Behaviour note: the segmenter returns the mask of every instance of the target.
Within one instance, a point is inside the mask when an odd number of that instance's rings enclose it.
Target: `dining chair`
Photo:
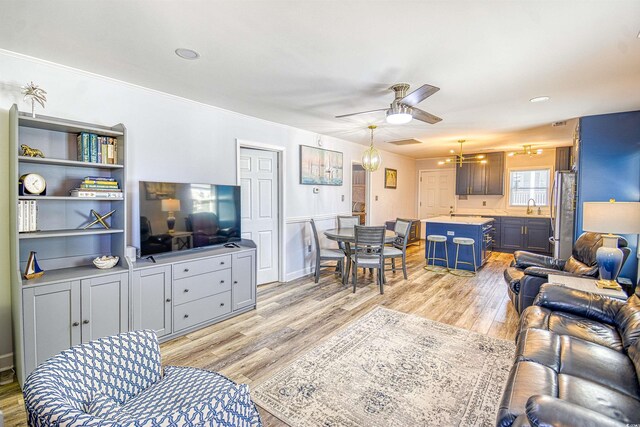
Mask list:
[[[386,260],[390,260],[391,271],[394,272],[397,270],[396,265],[396,258],[401,258],[403,275],[405,280],[407,279],[406,260],[406,251],[411,225],[411,220],[405,219],[397,218],[394,230],[397,236],[390,246],[386,246],[384,252],[385,264],[385,268],[390,265],[386,263]]]
[[[319,283],[320,273],[320,269],[324,267],[329,267],[334,268],[336,273],[344,274],[344,262],[345,254],[342,250],[336,249],[321,249],[315,222],[312,218],[310,221],[315,243],[316,262],[315,263],[315,283]],[[322,264],[322,261],[335,261],[337,264]]]
[[[357,225],[359,225],[359,217],[355,216],[337,216],[338,228],[345,228]]]
[[[384,264],[385,238],[386,228],[383,226],[363,226],[355,225],[355,237],[354,250],[350,261],[353,265],[352,272],[353,291],[355,294],[357,283],[357,268],[378,269],[377,279],[380,289],[380,294],[384,294]]]

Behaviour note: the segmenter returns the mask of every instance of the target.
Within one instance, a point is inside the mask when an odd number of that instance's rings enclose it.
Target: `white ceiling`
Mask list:
[[[467,149],[515,148],[527,142],[545,146],[570,143],[574,124],[552,129],[550,122],[587,115],[640,109],[640,1],[577,0],[533,1],[302,1],[201,1],[76,1],[2,1],[0,20],[0,48],[74,67],[261,118],[357,142],[368,144],[368,123],[382,125],[375,139],[379,147],[418,158],[446,155],[458,139],[468,139]],[[433,126],[420,122],[394,126],[383,124],[384,112],[336,120],[335,115],[386,107],[394,97],[386,89],[396,82],[407,82],[415,88],[426,82],[442,89],[418,106],[444,119]],[[194,49],[202,55],[198,61],[183,61],[173,53],[178,46]],[[385,141],[415,138],[423,143],[398,147]],[[530,97],[550,95],[550,102],[529,103]]]

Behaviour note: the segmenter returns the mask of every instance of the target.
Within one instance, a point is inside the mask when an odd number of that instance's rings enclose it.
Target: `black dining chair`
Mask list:
[[[385,238],[386,228],[383,226],[361,226],[355,225],[355,239],[354,250],[350,261],[353,265],[352,272],[353,291],[355,294],[357,283],[357,268],[378,269],[377,279],[380,289],[380,294],[384,294],[384,264]]]
[[[390,245],[385,247],[384,257],[385,261],[390,259],[390,264],[385,263],[385,268],[390,265],[390,271],[393,272],[397,271],[396,264],[396,258],[401,258],[402,268],[404,279],[407,280],[406,257],[406,252],[408,241],[411,225],[411,220],[397,218],[394,230],[397,235],[395,239]]]
[[[331,267],[338,273],[342,275],[344,274],[344,262],[345,254],[342,250],[336,249],[324,249],[320,247],[320,243],[315,222],[312,218],[310,221],[315,243],[316,262],[315,263],[315,283],[319,283],[320,273],[320,269],[326,267]],[[337,264],[322,264],[322,261],[335,261]]]

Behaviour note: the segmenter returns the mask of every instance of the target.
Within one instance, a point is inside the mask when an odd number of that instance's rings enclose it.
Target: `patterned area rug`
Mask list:
[[[251,393],[253,399],[262,407],[292,426],[494,426],[499,402],[511,366],[515,348],[512,342],[496,339],[415,316],[383,308],[376,308],[254,388]]]

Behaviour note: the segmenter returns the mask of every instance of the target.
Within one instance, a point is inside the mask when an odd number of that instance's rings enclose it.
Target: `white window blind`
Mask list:
[[[533,169],[531,170],[514,170],[510,171],[510,191],[509,202],[511,206],[526,206],[529,200],[534,199],[536,206],[548,206],[549,202],[548,198],[549,193],[550,173],[550,169]]]

